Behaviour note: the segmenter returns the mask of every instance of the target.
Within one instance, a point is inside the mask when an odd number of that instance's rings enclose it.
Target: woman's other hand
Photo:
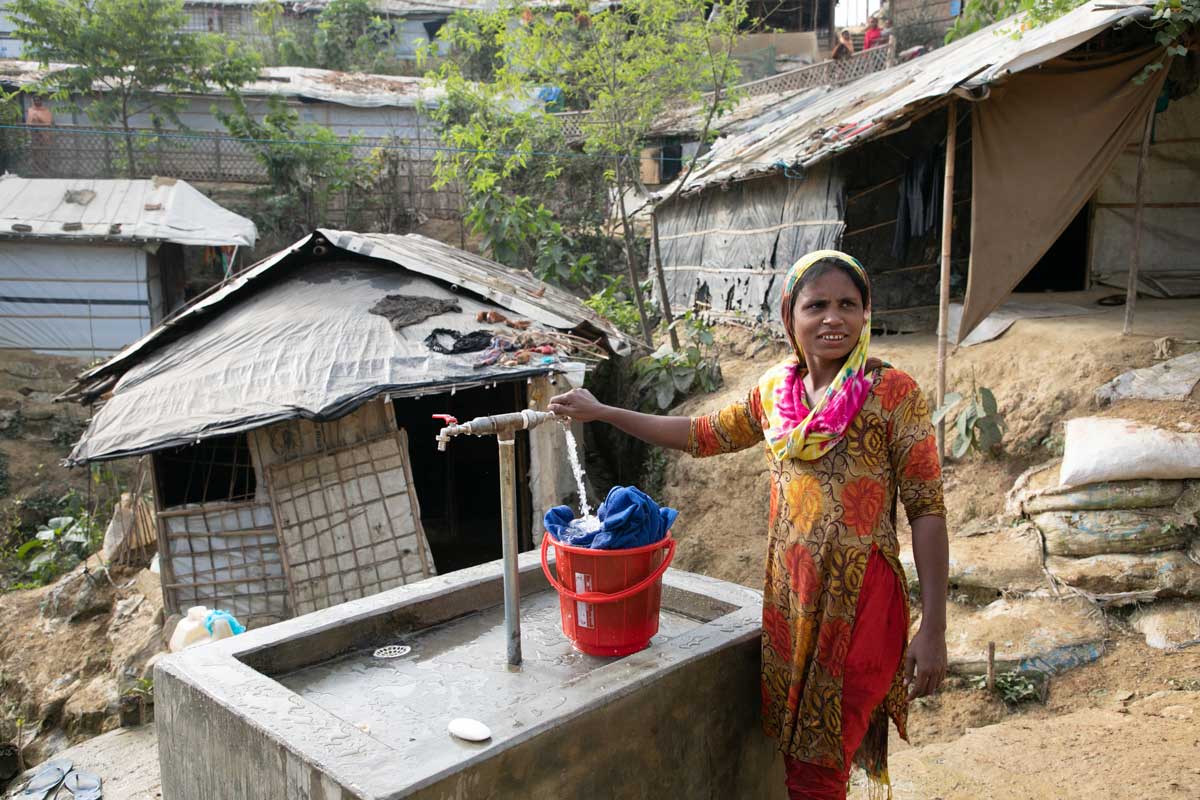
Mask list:
[[[603,419],[609,407],[599,402],[589,390],[578,388],[556,396],[550,399],[548,410],[557,415],[568,417],[573,420],[581,422],[591,422]]]
[[[906,654],[905,675],[909,701],[929,695],[937,691],[944,679],[947,668],[947,651],[944,631],[922,625],[911,641]]]

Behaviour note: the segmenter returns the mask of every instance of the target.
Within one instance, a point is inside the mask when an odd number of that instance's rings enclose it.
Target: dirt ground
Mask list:
[[[1110,616],[1110,639],[1100,660],[1051,679],[1046,703],[1032,702],[1012,708],[962,678],[950,678],[940,695],[913,704],[909,744],[896,741],[892,768],[897,799],[1200,797],[1200,725],[1200,647],[1169,653],[1153,649],[1123,623],[1121,612]],[[1194,430],[1200,429],[1200,397],[1177,403],[1128,402],[1098,409],[1093,390],[1122,372],[1154,364],[1154,340],[1167,336],[1180,340],[1200,340],[1200,302],[1140,300],[1134,336],[1121,336],[1123,309],[1106,309],[1088,316],[1019,321],[997,340],[951,352],[947,390],[969,392],[972,380],[993,390],[1009,427],[1000,455],[984,458],[974,454],[945,466],[945,487],[951,533],[1003,512],[1005,495],[1022,470],[1061,454],[1063,421],[1097,413]],[[768,498],[763,450],[756,448],[719,458],[698,460],[678,455],[668,456],[662,501],[682,511],[674,531],[679,540],[677,566],[759,588],[762,580]],[[722,336],[723,389],[685,402],[671,413],[692,415],[709,412],[746,395],[761,373],[787,353],[782,343],[766,343],[737,330]],[[908,335],[873,338],[871,352],[910,373],[931,396],[935,380],[936,336]],[[1054,296],[1058,300],[1089,305],[1100,293]],[[1178,343],[1172,356],[1196,350],[1197,344]]]

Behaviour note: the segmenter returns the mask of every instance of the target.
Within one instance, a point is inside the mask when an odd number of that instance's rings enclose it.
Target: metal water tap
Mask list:
[[[518,412],[478,417],[460,425],[456,418],[447,414],[437,414],[432,416],[446,423],[436,436],[439,451],[445,451],[451,437],[462,435],[495,435],[498,441],[500,474],[503,576],[503,587],[508,664],[518,666],[522,662],[520,624],[520,592],[517,556],[519,551],[516,488],[515,431],[530,429],[548,421],[564,419],[552,413],[526,409]]]
[[[447,414],[436,414],[432,417],[447,423],[436,436],[439,451],[444,451],[451,437],[462,435],[495,435],[502,439],[511,439],[514,431],[530,429],[548,421],[558,419],[554,413],[526,409],[519,412],[507,413],[498,415],[478,417],[460,425],[456,418]]]

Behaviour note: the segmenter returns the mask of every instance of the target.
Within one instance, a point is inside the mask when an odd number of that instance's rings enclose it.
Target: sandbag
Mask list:
[[[1148,645],[1157,649],[1174,650],[1192,646],[1200,645],[1200,602],[1192,601],[1167,601],[1153,603],[1140,608],[1131,616],[1130,621],[1133,628],[1143,634]]]
[[[949,671],[961,674],[982,674],[986,672],[989,641],[996,644],[995,664],[998,671],[1031,671],[1054,674],[1096,659],[1102,654],[1106,628],[1103,613],[1079,596],[1060,600],[1046,597],[1002,598],[982,608],[953,603],[948,603],[946,635]]]
[[[1184,491],[1185,480],[1146,480],[1112,481],[1080,486],[1059,486],[1061,462],[1056,461],[1030,469],[1019,477],[1009,495],[1007,507],[1010,513],[1016,515],[1029,515],[1051,511],[1081,511],[1115,509],[1137,509],[1169,506],[1175,503]]]
[[[1066,421],[1063,462],[1060,473],[1060,485],[1076,486],[1105,482],[1144,479],[1172,480],[1200,477],[1200,434],[1172,432],[1128,420],[1112,418],[1086,417]]]
[[[949,539],[949,593],[952,598],[978,603],[989,603],[1003,594],[1018,593],[1024,594],[1049,589],[1049,584],[1042,566],[1042,547],[1037,532],[1028,524],[1016,527],[1006,526],[982,534],[970,536],[957,535]],[[920,588],[910,544],[901,548],[900,558],[913,592]]]
[[[1181,549],[1147,554],[1110,554],[1079,558],[1059,556],[1046,556],[1046,567],[1055,578],[1067,585],[1093,595],[1096,599],[1113,602],[1123,600],[1122,595],[1137,594],[1147,596],[1200,598],[1200,565]]]
[[[1187,544],[1195,530],[1191,520],[1176,516],[1169,509],[1144,510],[1053,511],[1033,515],[1033,521],[1043,534],[1046,552],[1051,555],[1082,557],[1113,553],[1146,553],[1180,548]]]

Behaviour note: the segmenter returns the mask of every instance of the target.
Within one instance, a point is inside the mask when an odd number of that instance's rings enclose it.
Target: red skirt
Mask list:
[[[873,547],[858,600],[843,676],[842,715],[844,768],[840,770],[785,757],[788,791],[790,800],[845,800],[852,759],[868,729],[872,714],[887,695],[899,666],[905,640],[906,598],[898,577],[877,549]]]

